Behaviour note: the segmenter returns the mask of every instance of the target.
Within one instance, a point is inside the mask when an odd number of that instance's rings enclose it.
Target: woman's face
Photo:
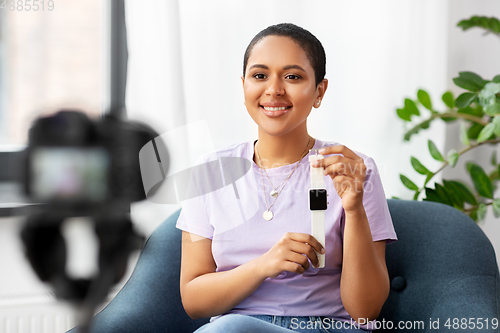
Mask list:
[[[316,88],[315,79],[315,73],[305,52],[300,46],[289,37],[277,36],[267,36],[262,39],[253,47],[247,64],[246,73],[243,79],[243,86],[246,106],[249,113],[260,129],[273,136],[281,136],[297,130],[305,129],[307,118],[313,106],[318,106],[318,102],[323,96],[327,86],[326,78]]]

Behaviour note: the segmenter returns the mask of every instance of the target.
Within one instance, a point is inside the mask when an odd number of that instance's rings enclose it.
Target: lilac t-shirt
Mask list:
[[[229,169],[223,164],[232,161],[227,157],[239,157],[247,159],[251,165],[249,171],[232,183],[213,187],[213,191],[182,202],[182,210],[177,223],[177,228],[212,240],[212,252],[218,271],[230,270],[265,253],[287,232],[311,233],[311,214],[308,204],[308,193],[310,186],[310,169],[308,155],[302,159],[276,200],[269,195],[272,190],[270,180],[275,188],[284,181],[295,167],[296,163],[266,170],[269,180],[260,170],[253,160],[254,148],[254,141],[235,144],[214,153],[206,155],[199,160],[199,164],[219,160],[221,173]],[[258,289],[229,312],[248,315],[257,314],[288,316],[324,316],[337,320],[350,322],[351,318],[343,306],[340,295],[340,282],[342,263],[344,211],[330,176],[325,176],[325,183],[329,197],[329,204],[325,214],[326,249],[325,268],[319,269],[312,266],[302,274],[283,272],[276,277],[266,279]],[[363,159],[367,168],[363,203],[371,230],[373,241],[384,240],[388,243],[397,240],[377,167],[372,159],[363,154],[356,152]],[[215,182],[217,178],[204,173],[193,178],[191,186],[196,187],[198,182]],[[317,149],[338,144],[333,142],[324,142],[316,139],[313,149]],[[269,221],[265,220],[261,214],[274,202],[271,210],[275,216]]]

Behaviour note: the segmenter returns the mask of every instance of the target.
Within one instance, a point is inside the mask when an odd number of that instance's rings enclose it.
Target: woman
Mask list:
[[[230,146],[217,152],[217,158],[226,157],[248,158],[251,162],[250,170],[231,186],[185,201],[177,226],[183,230],[181,285],[182,302],[188,315],[193,318],[212,317],[212,322],[200,328],[199,332],[285,332],[289,331],[324,332],[361,331],[370,327],[363,325],[377,317],[389,293],[389,281],[385,260],[385,245],[396,239],[379,175],[373,160],[342,145],[313,138],[307,132],[307,118],[313,108],[319,108],[329,83],[324,77],[326,62],[322,45],[310,32],[292,24],[278,24],[261,31],[250,43],[245,53],[242,79],[246,108],[258,127],[258,140]],[[325,248],[311,234],[311,218],[307,198],[310,181],[310,167],[307,156],[310,149],[319,149],[324,158],[312,165],[323,169],[329,202],[325,215]],[[193,177],[194,186],[201,186],[202,181],[213,180],[214,176]],[[326,266],[318,269],[318,253],[325,253]]]

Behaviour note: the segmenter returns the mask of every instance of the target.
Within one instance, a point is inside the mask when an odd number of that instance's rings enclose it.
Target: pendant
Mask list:
[[[273,219],[273,213],[270,211],[268,210],[264,212],[263,215],[264,219],[268,221],[269,221]]]
[[[276,198],[278,195],[278,191],[277,193],[276,189],[272,189],[274,190],[270,193],[271,197]]]

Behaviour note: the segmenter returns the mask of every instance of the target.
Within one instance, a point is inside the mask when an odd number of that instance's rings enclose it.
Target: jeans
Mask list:
[[[369,332],[351,325],[351,322],[345,322],[335,321],[329,318],[316,316],[305,316],[295,317],[267,315],[251,315],[229,314],[220,317],[210,323],[206,324],[198,329],[196,333],[220,332],[241,333],[269,332],[270,333],[288,333],[292,332],[315,333],[346,333]]]

